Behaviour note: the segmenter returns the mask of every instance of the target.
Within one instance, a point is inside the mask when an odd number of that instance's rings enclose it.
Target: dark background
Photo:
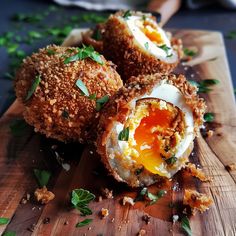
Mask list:
[[[229,32],[236,29],[236,11],[229,10],[222,8],[219,6],[215,6],[197,10],[190,10],[182,7],[180,11],[169,20],[165,27],[171,28],[201,29],[219,31],[224,35],[227,54],[234,87],[236,87],[236,39],[229,39],[226,37]],[[31,30],[32,26],[30,23],[21,25],[10,21],[11,16],[17,13],[29,13],[31,14],[44,13],[49,9],[49,4],[51,5],[58,6],[51,1],[13,0],[1,0],[0,20],[1,24],[0,29],[0,34],[7,32],[12,32],[20,35],[27,30]],[[13,82],[12,80],[4,78],[4,73],[9,70],[8,66],[12,59],[8,55],[4,47],[0,47],[0,61],[1,59],[0,68],[0,116],[14,100],[14,92],[12,92]],[[79,16],[85,11],[75,7],[59,7],[59,9],[48,16],[45,22],[43,20],[41,27],[49,27],[56,22],[58,26],[63,25],[66,21],[66,19],[72,16]],[[48,37],[44,37],[34,42],[30,45],[19,45],[28,54],[40,47],[42,47],[54,41]],[[80,27],[88,25],[88,24],[79,24]],[[75,24],[71,26],[77,26]]]

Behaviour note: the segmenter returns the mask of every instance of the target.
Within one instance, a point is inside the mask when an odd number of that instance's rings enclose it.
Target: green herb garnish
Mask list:
[[[17,49],[19,46],[18,44],[13,43],[9,43],[7,46],[7,52],[10,54],[15,53]]]
[[[118,136],[118,140],[123,141],[128,141],[129,137],[129,127],[124,128],[126,127],[124,127],[122,131],[120,132]]]
[[[184,216],[181,220],[181,225],[182,229],[186,232],[188,236],[192,236],[192,233],[189,220],[187,216]]]
[[[16,232],[14,231],[7,231],[3,233],[2,236],[16,236]]]
[[[101,98],[96,100],[96,111],[100,111],[103,106],[108,102],[109,98],[109,97],[110,96],[106,95]]]
[[[81,17],[81,21],[91,23],[104,23],[107,19],[107,17],[102,16],[98,14],[92,13],[85,14],[87,13],[83,14]]]
[[[81,227],[85,226],[89,224],[94,220],[92,219],[86,219],[76,224],[76,227]]]
[[[0,217],[0,225],[4,225],[9,223],[9,219],[8,218]]]
[[[36,75],[32,85],[27,94],[27,95],[25,99],[25,101],[29,100],[36,90],[41,80],[41,79],[40,75]]]
[[[96,100],[96,94],[91,94],[91,96],[90,94],[88,98],[91,100]]]
[[[83,95],[88,96],[89,96],[89,93],[87,88],[85,84],[79,79],[76,81],[76,86],[80,89]]]
[[[177,160],[178,159],[174,156],[169,157],[171,158],[165,159],[165,162],[169,165],[173,165]]]
[[[62,112],[62,114],[61,114],[63,118],[68,119],[69,119],[69,113],[65,108]]]
[[[184,48],[183,51],[184,51],[184,55],[187,56],[188,56],[192,57],[196,55],[198,53],[196,51],[186,48]]]
[[[233,30],[229,32],[228,33],[226,36],[227,39],[236,39],[236,30]]]
[[[25,121],[24,119],[17,119],[13,121],[12,121],[10,125],[10,128],[12,135],[16,136],[20,136],[23,135],[26,130],[26,129],[28,126],[28,125]]]
[[[47,186],[48,182],[50,178],[51,174],[49,171],[37,169],[32,170],[34,171],[34,174],[40,187]]]
[[[215,79],[206,79],[204,80],[203,80],[199,82],[193,81],[194,80],[189,80],[189,83],[198,88],[198,93],[208,93],[208,92],[212,91],[212,89],[208,87],[218,84],[219,84],[220,81]]]
[[[123,18],[127,19],[126,20],[132,15],[130,11],[131,10],[127,10],[127,12],[126,10],[123,16]]]
[[[89,58],[101,65],[103,64],[103,62],[100,54],[94,50],[94,48],[90,45],[91,46],[86,46],[84,44],[82,48],[78,48],[78,53],[72,56],[65,59],[64,62],[66,64],[79,60],[83,60],[84,59]]]
[[[92,213],[91,209],[88,206],[89,203],[95,199],[95,195],[91,193],[87,190],[81,188],[79,189],[75,189],[72,191],[71,200],[72,205],[81,212],[81,214],[85,216],[86,215],[91,215]]]
[[[138,175],[137,176],[141,174],[143,172],[144,168],[142,167],[143,168],[136,169],[134,173],[136,174],[134,175]]]
[[[147,51],[149,47],[149,46],[148,42],[147,41],[144,45],[146,49]]]
[[[205,112],[204,117],[205,122],[213,122],[214,120],[214,114],[212,113],[206,113]]]
[[[167,193],[165,190],[161,190],[156,194],[158,195],[153,194],[148,191],[147,193],[147,197],[152,201],[148,204],[150,205],[153,205],[154,204]]]
[[[47,49],[47,54],[50,55],[55,55],[57,53],[53,50],[49,49]]]
[[[142,15],[142,20],[145,21],[146,21],[146,17],[147,19],[146,15]]]
[[[94,34],[93,32],[92,38],[98,41],[102,39],[102,35],[99,29],[95,29]]]
[[[165,52],[167,56],[168,57],[170,57],[174,54],[171,54],[173,53],[169,54],[169,50],[172,49],[165,44],[164,44],[160,46],[157,46],[164,51],[165,51]]]
[[[43,37],[42,34],[36,31],[29,31],[28,33],[29,37],[31,37],[33,39],[39,39]]]
[[[43,16],[39,14],[23,14],[19,13],[21,14],[16,14],[12,16],[11,20],[19,22],[23,22],[32,23],[40,22],[43,18]]]

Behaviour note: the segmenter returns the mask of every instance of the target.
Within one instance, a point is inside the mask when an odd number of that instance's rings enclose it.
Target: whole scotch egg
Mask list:
[[[122,79],[126,80],[131,76],[137,76],[141,74],[164,73],[170,73],[177,65],[181,56],[182,50],[182,45],[180,40],[171,40],[166,33],[157,23],[154,17],[150,14],[146,14],[139,12],[133,12],[125,13],[121,11],[109,17],[104,27],[103,39],[103,48],[105,57],[114,62],[118,67],[118,71],[121,75]]]
[[[193,141],[199,130],[199,128],[203,122],[203,116],[205,109],[205,103],[197,94],[196,88],[188,83],[183,75],[178,76],[172,75],[167,76],[165,75],[155,74],[145,76],[131,77],[127,83],[112,100],[108,102],[101,115],[99,125],[99,133],[97,141],[97,148],[98,152],[101,156],[103,162],[112,175],[119,181],[125,182],[132,187],[147,186],[154,183],[163,178],[170,179],[177,172],[184,167],[193,148]]]

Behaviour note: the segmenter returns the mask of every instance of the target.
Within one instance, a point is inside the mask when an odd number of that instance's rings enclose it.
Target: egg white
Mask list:
[[[176,52],[172,47],[170,41],[167,36],[164,30],[160,27],[158,25],[155,21],[149,18],[145,19],[151,22],[152,24],[156,26],[156,28],[161,35],[163,40],[163,44],[164,44],[171,49],[168,50],[168,55],[172,55],[168,57],[166,52],[162,49],[160,48],[147,37],[140,29],[138,25],[138,21],[142,20],[142,16],[131,16],[125,20],[128,27],[134,37],[135,40],[138,45],[144,50],[162,61],[169,63],[173,63],[177,61],[178,60],[178,56]],[[147,45],[149,46],[144,46]]]
[[[184,166],[183,159],[183,155],[191,144],[194,138],[194,121],[192,111],[188,106],[185,101],[184,97],[180,90],[174,86],[169,84],[164,80],[159,83],[159,84],[155,86],[150,94],[146,94],[143,96],[133,99],[129,104],[132,111],[128,118],[125,120],[127,120],[134,115],[135,107],[138,100],[145,98],[157,98],[164,101],[172,104],[177,107],[183,112],[184,116],[184,121],[186,128],[185,128],[183,137],[177,146],[175,156],[177,159],[176,163],[170,168],[166,163],[160,166],[161,171],[163,176],[170,178],[180,169]],[[128,146],[128,141],[121,141],[117,140],[117,147],[113,147],[114,149],[119,151],[126,159],[134,163],[135,163],[130,155],[126,155],[123,153],[127,150]],[[118,138],[119,133],[124,129],[124,124],[120,123],[121,122],[116,122],[114,130]],[[134,130],[130,130],[129,137],[132,141],[134,138],[135,128]],[[133,142],[132,145],[136,145]]]

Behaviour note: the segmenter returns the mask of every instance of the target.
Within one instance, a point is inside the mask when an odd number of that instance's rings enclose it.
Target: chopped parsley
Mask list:
[[[109,98],[109,97],[110,96],[106,95],[101,98],[96,100],[96,111],[100,111],[104,105],[108,102]]]
[[[197,52],[188,48],[184,48],[183,51],[185,56],[189,56],[192,57],[196,55],[197,53]]]
[[[213,122],[214,120],[214,114],[212,113],[206,113],[205,112],[204,117],[205,122]]]
[[[138,175],[137,176],[141,174],[144,170],[144,167],[143,167],[136,169],[134,173],[136,174],[134,175]]]
[[[189,220],[187,216],[183,216],[185,217],[182,217],[181,221],[181,225],[182,229],[186,232],[188,236],[192,236],[192,233]]]
[[[4,225],[9,223],[9,219],[8,218],[0,217],[0,225]]]
[[[102,39],[102,35],[99,29],[95,29],[93,33],[92,38],[98,41]]]
[[[25,14],[20,13],[13,15],[11,18],[12,21],[20,22],[33,23],[40,22],[43,18],[43,16],[39,14]]]
[[[130,10],[129,10],[125,11],[125,13],[123,14],[123,18],[127,20],[132,14],[131,14]]]
[[[144,45],[147,51],[149,48],[149,43],[147,41]]]
[[[91,100],[96,100],[96,94],[91,94],[91,96],[90,94],[88,98]]]
[[[31,36],[31,39],[40,39],[44,36],[39,32],[35,31],[29,31],[28,34],[30,38]]]
[[[88,97],[89,95],[89,94],[88,90],[86,86],[82,81],[83,80],[78,79],[76,82],[76,86],[80,89],[83,95]]]
[[[29,100],[36,90],[41,80],[41,79],[40,75],[36,75],[32,85],[27,94],[27,95],[25,99],[25,101]]]
[[[17,136],[21,136],[25,133],[26,129],[28,126],[28,125],[25,121],[24,119],[15,119],[17,120],[13,120],[10,125],[10,128],[12,135]]]
[[[68,119],[69,119],[69,113],[65,108],[62,112],[62,114],[61,114],[63,118]]]
[[[76,224],[76,227],[81,227],[85,226],[89,224],[94,220],[92,219],[86,219]]]
[[[142,15],[142,20],[145,21],[146,21],[146,17],[147,19],[146,15]]]
[[[124,127],[122,131],[120,132],[118,136],[118,140],[123,141],[128,141],[129,137],[129,127],[124,128],[126,127]]]
[[[93,214],[90,208],[88,206],[89,203],[95,199],[95,195],[88,191],[89,190],[85,190],[81,188],[79,189],[74,189],[72,192],[71,198],[71,202],[74,208],[78,209],[81,213],[84,216]]]
[[[50,55],[55,55],[57,53],[55,51],[51,49],[47,49],[47,54]]]
[[[230,30],[226,36],[227,39],[236,39],[236,30],[232,30],[231,32]]]
[[[47,186],[49,180],[51,176],[51,173],[49,171],[37,169],[32,170],[34,171],[34,174],[40,187]]]
[[[174,156],[169,157],[171,158],[165,159],[165,162],[169,165],[173,165],[177,160],[178,159]]]
[[[14,231],[7,231],[3,233],[2,236],[16,236],[16,232]]]
[[[167,56],[168,57],[170,57],[174,54],[171,54],[173,53],[169,54],[169,50],[172,49],[165,44],[164,44],[160,46],[157,46],[164,51],[165,51],[165,52]]]
[[[79,60],[83,60],[84,59],[89,58],[101,65],[103,64],[103,62],[100,54],[94,50],[94,48],[90,45],[91,46],[87,46],[83,45],[83,47],[77,49],[78,52],[76,54],[65,59],[64,62],[66,64]]]
[[[208,93],[208,92],[212,91],[212,89],[208,87],[218,84],[219,84],[220,81],[215,79],[206,79],[204,80],[203,80],[199,82],[193,81],[194,80],[189,80],[189,83],[198,88],[198,93]]]

